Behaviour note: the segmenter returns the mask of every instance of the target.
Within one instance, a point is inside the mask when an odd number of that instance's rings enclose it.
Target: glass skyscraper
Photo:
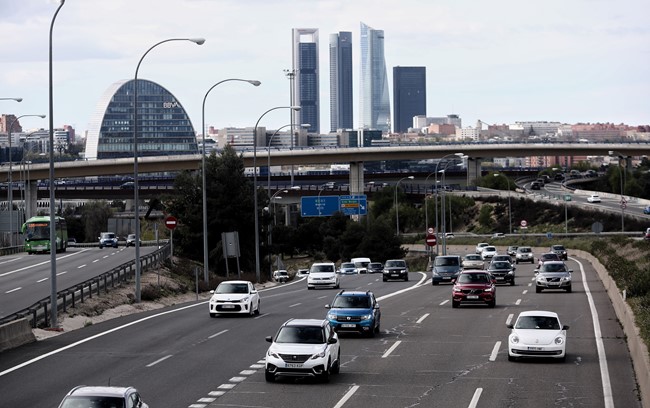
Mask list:
[[[408,128],[413,127],[413,117],[419,115],[426,115],[426,67],[402,67],[398,66],[393,68],[393,107],[394,111],[393,132],[406,132]]]
[[[198,154],[198,147],[195,132],[188,115],[178,100],[167,90],[154,82],[138,79],[138,96],[137,100],[138,112],[138,157],[192,154]],[[134,81],[133,79],[116,82],[107,90],[99,101],[97,108],[89,126],[86,144],[86,159],[101,159],[133,157],[134,151],[133,137],[134,97]]]
[[[360,126],[366,129],[376,129],[386,132],[390,132],[390,103],[388,83],[384,51],[384,30],[376,30],[361,22],[360,37],[361,52],[360,99],[360,111],[361,115]]]
[[[353,129],[353,79],[352,56],[352,32],[338,32],[330,35],[329,53],[330,59],[330,131],[335,132],[339,129]]]
[[[319,62],[318,29],[299,29],[297,28],[293,30],[293,71],[295,75],[293,91],[293,100],[295,104],[301,107],[301,111],[295,112],[294,117],[300,118],[297,122],[294,120],[294,126],[298,126],[301,124],[308,124],[311,126],[306,130],[310,133],[320,133],[319,80]]]

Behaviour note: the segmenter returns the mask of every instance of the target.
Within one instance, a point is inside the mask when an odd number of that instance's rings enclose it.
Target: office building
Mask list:
[[[138,79],[137,112],[138,116],[137,127],[138,157],[192,154],[198,154],[198,147],[193,126],[185,110],[175,96],[158,84],[147,80]],[[101,159],[133,157],[134,151],[133,106],[135,81],[131,79],[117,82],[111,85],[100,99],[90,124],[86,141],[85,159]]]
[[[390,132],[390,102],[386,66],[384,52],[384,30],[376,30],[361,22],[360,37],[361,62],[360,85],[360,127],[366,129],[376,129],[385,132]]]
[[[352,51],[352,32],[338,32],[330,35],[329,55],[330,57],[330,132],[335,132],[339,129],[353,129],[353,84]]]
[[[393,131],[397,133],[407,132],[413,122],[415,116],[426,114],[426,67],[402,67],[398,66],[393,68],[393,108],[394,112],[393,127]]]
[[[295,127],[301,124],[309,124],[308,133],[320,133],[319,80],[319,50],[318,29],[309,28],[305,29],[294,28],[292,31],[293,35],[293,77],[294,83],[292,88],[294,105],[300,106],[301,110],[294,113],[294,118],[293,123]]]

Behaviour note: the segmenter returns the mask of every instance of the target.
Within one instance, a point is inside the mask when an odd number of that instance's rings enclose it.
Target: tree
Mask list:
[[[106,202],[100,201],[89,201],[82,207],[81,216],[83,222],[84,228],[85,241],[91,241],[97,238],[102,231],[106,231],[108,224],[108,220],[112,214],[112,210]]]
[[[478,221],[482,228],[486,229],[490,232],[492,230],[494,225],[494,221],[492,217],[494,207],[491,205],[483,205],[480,210],[479,215]]]

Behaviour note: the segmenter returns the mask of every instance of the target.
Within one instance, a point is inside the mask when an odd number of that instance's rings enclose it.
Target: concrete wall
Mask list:
[[[0,326],[0,352],[9,349],[17,347],[21,345],[36,341],[36,340],[28,320],[24,318]]]

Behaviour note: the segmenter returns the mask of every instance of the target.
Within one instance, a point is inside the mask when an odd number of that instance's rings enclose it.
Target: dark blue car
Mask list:
[[[331,305],[325,305],[328,310],[327,318],[334,330],[339,333],[344,332],[353,332],[372,337],[380,331],[380,327],[381,311],[373,293],[369,291],[349,291],[341,290],[335,297]]]

